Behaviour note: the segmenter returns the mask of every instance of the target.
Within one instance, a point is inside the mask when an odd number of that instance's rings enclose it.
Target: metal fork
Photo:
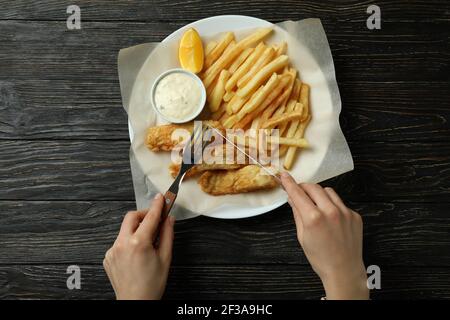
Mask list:
[[[176,199],[179,187],[187,171],[193,167],[198,161],[202,159],[203,151],[210,142],[211,137],[205,136],[205,130],[210,129],[200,121],[200,125],[196,120],[194,123],[194,128],[189,141],[187,141],[183,151],[182,161],[179,172],[172,184],[164,195],[165,202],[162,214],[162,218],[165,219],[169,214]]]

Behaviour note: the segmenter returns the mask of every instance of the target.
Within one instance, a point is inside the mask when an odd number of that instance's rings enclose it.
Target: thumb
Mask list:
[[[175,217],[170,215],[164,221],[162,226],[160,235],[158,253],[165,264],[170,265],[172,254],[174,234],[174,229]]]

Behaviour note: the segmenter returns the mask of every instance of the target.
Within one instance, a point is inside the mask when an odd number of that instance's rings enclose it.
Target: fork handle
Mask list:
[[[170,191],[167,191],[164,195],[164,204],[162,214],[162,219],[164,219],[168,216],[173,205],[177,196],[176,194]]]
[[[167,191],[164,195],[164,203],[161,218],[154,236],[153,243],[156,244],[159,242],[159,236],[162,225],[169,214],[177,196],[176,194],[170,191]]]

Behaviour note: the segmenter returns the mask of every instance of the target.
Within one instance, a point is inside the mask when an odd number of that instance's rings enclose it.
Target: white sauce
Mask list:
[[[201,96],[201,89],[197,81],[188,75],[180,72],[173,72],[163,77],[157,84],[154,95],[154,100],[157,108],[161,114],[170,118],[181,120],[188,118],[200,108]]]

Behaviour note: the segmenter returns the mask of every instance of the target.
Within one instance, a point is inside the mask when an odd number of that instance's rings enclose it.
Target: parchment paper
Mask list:
[[[339,124],[339,116],[341,109],[341,102],[332,58],[328,42],[321,23],[319,19],[306,19],[297,22],[287,21],[274,25],[274,35],[267,40],[267,44],[278,43],[284,40],[288,43],[288,55],[293,66],[299,71],[300,79],[311,86],[310,103],[312,120],[305,133],[305,137],[311,145],[310,149],[302,150],[291,172],[297,181],[308,182],[320,182],[353,169],[353,159]],[[118,67],[123,105],[128,114],[131,126],[130,130],[134,133],[130,150],[130,161],[138,209],[148,207],[148,203],[156,192],[165,192],[173,180],[170,176],[167,169],[170,162],[170,153],[155,153],[148,150],[144,145],[146,131],[148,127],[163,123],[154,112],[150,100],[150,88],[158,75],[168,69],[178,67],[177,55],[178,39],[170,42],[144,44],[120,50],[118,60]],[[272,205],[286,200],[286,193],[279,188],[274,190],[245,194],[214,197],[204,193],[197,184],[195,179],[190,179],[183,182],[173,212],[178,219],[188,218],[201,214],[208,215],[224,208],[235,207],[241,209]],[[238,40],[254,30],[234,31]],[[202,36],[205,41],[212,36]],[[214,34],[214,39],[221,36]]]

